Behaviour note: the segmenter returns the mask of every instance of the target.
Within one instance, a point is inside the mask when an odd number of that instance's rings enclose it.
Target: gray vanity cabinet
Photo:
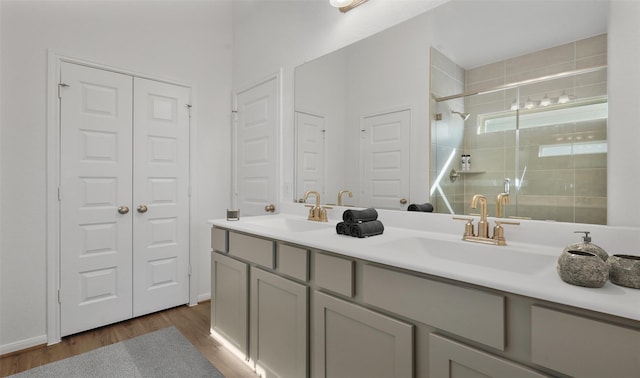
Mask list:
[[[314,292],[314,323],[313,327],[314,357],[312,365],[314,369],[313,377],[384,377],[413,377],[413,326],[365,308],[320,292]]]
[[[523,366],[510,361],[432,333],[429,337],[429,377],[436,377],[463,378],[479,378],[483,377],[504,378],[539,378],[547,376]]]
[[[222,336],[244,355],[248,353],[248,265],[232,258],[213,252],[211,260],[211,295],[212,299],[211,314],[211,329]]]
[[[571,376],[580,377],[640,377],[640,329],[635,329],[536,305],[531,308],[532,354],[532,361],[537,364]]]
[[[212,290],[211,327],[214,336],[224,339],[245,357],[263,377],[349,377],[410,377],[423,378],[528,377],[559,376],[592,377],[640,377],[640,322],[438,277],[274,239],[213,227],[212,232]]]
[[[259,370],[264,370],[267,377],[308,377],[308,326],[308,287],[252,266],[250,273],[251,280],[250,295],[250,356]]]

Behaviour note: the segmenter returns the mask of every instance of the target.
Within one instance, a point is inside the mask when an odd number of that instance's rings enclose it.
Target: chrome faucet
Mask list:
[[[504,214],[503,205],[509,204],[509,194],[505,192],[506,193],[501,193],[497,195],[496,200],[496,217],[500,218],[504,218]]]
[[[316,196],[316,201],[315,205],[304,205],[310,208],[308,218],[308,220],[315,221],[327,222],[328,220],[326,209],[331,209],[331,207],[324,206],[324,207],[320,206],[320,194],[316,191],[307,191],[304,195],[303,202],[306,202],[308,196],[312,194]]]
[[[480,205],[481,213],[480,215],[481,217],[478,223],[478,237],[484,238],[488,238],[489,230],[489,225],[487,221],[487,198],[483,195],[477,194],[472,197],[471,208],[476,209],[479,201]]]
[[[342,195],[346,193],[347,195],[348,193],[349,198],[352,198],[353,195],[351,191],[347,190],[341,190],[338,194],[338,206],[342,206]]]

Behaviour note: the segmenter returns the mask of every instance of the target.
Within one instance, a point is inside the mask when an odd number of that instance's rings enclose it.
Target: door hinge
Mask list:
[[[59,288],[57,292],[58,299],[58,303],[61,304],[62,304],[62,300],[61,291]]]
[[[59,83],[58,86],[58,96],[61,100],[62,97],[61,88],[69,87],[69,85],[65,83]]]
[[[233,110],[231,111],[232,115],[232,119],[233,121],[237,121],[238,119],[238,112],[237,110]]]
[[[62,193],[60,187],[58,187],[57,192],[58,201],[60,202],[62,199]]]
[[[190,104],[186,104],[186,106],[188,110],[188,115],[190,119],[192,115],[192,105]]]

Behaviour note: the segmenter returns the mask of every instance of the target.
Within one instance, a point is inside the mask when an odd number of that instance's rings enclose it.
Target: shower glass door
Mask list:
[[[607,120],[606,69],[602,69],[533,83],[483,94],[470,95],[436,103],[437,116],[432,126],[432,145],[431,198],[438,213],[469,214],[477,211],[469,208],[473,194],[483,194],[488,198],[490,216],[497,216],[497,195],[507,198],[508,203],[502,206],[502,217],[600,224],[606,224],[607,170]],[[463,165],[462,155],[470,156],[470,168]]]

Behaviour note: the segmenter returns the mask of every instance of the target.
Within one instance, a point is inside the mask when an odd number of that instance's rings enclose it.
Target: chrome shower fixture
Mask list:
[[[469,118],[470,114],[471,113],[465,113],[451,110],[452,114],[457,114],[465,121]]]

